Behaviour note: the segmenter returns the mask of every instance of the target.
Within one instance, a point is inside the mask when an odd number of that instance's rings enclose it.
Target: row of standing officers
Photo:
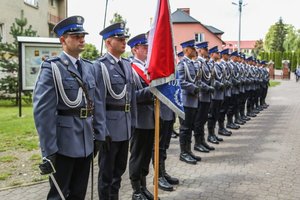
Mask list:
[[[120,57],[125,51],[127,37],[123,23],[116,23],[105,28],[99,33],[104,38],[107,54],[93,62],[80,58],[80,54],[84,49],[86,32],[83,27],[84,19],[80,16],[72,16],[61,21],[53,29],[59,38],[63,51],[59,56],[47,59],[41,66],[40,72],[35,84],[33,103],[35,124],[39,137],[42,156],[50,160],[55,168],[54,176],[59,186],[59,190],[50,178],[50,190],[46,199],[61,199],[58,189],[66,199],[85,199],[91,162],[98,151],[98,163],[99,167],[98,184],[98,192],[100,200],[119,200],[122,176],[126,169],[129,149],[129,176],[133,190],[132,199],[154,199],[152,194],[148,191],[146,181],[152,157],[154,138],[154,97],[149,90],[147,78],[144,73],[148,49],[146,34],[141,34],[130,39],[127,43],[131,48],[133,55],[131,60]],[[178,73],[182,89],[183,104],[186,116],[185,120],[180,119],[180,160],[194,164],[202,159],[191,152],[191,137],[194,130],[195,142],[194,149],[203,152],[208,152],[214,148],[206,143],[204,136],[204,125],[208,119],[208,141],[215,144],[223,140],[214,133],[216,122],[219,123],[219,133],[227,136],[231,134],[224,126],[225,115],[227,114],[227,128],[238,128],[237,124],[249,119],[245,114],[245,104],[247,100],[247,116],[254,117],[258,110],[267,106],[264,101],[266,94],[267,75],[264,68],[255,67],[253,59],[248,58],[249,64],[244,64],[243,58],[238,63],[234,57],[238,58],[238,54],[231,53],[231,61],[225,58],[230,54],[224,50],[221,61],[216,47],[209,50],[211,60],[208,60],[207,43],[196,44],[191,40],[181,44],[185,55],[178,64]],[[165,105],[161,104],[160,134],[159,187],[164,190],[173,191],[173,185],[180,183],[178,179],[170,176],[166,171],[165,164],[175,118],[174,113]],[[47,173],[45,169],[41,166],[42,173]]]

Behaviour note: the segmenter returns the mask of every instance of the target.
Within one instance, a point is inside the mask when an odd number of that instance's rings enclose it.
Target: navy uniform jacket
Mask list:
[[[137,111],[137,123],[136,128],[141,129],[153,129],[155,128],[154,115],[154,97],[152,93],[150,92],[149,87],[141,77],[136,73],[133,75],[137,77],[133,79],[136,81],[139,81],[139,83],[136,83],[136,88],[135,95],[136,93]],[[133,63],[139,64],[143,66],[144,66],[144,63],[134,58],[133,57],[132,62]],[[139,85],[143,86],[141,87],[143,88],[139,88]]]
[[[82,119],[77,116],[67,116],[57,115],[57,110],[71,110],[62,100],[60,94],[56,93],[51,65],[53,61],[58,67],[61,75],[64,91],[70,100],[75,100],[78,94],[79,84],[70,72],[74,73],[81,78],[90,96],[91,100],[95,101],[94,97],[96,84],[95,83],[93,68],[91,63],[85,60],[81,60],[82,70],[82,77],[70,60],[63,52],[59,57],[51,59],[42,63],[40,73],[37,79],[34,91],[33,104],[33,111],[36,128],[39,135],[42,156],[48,156],[57,153],[70,157],[86,157],[93,152],[93,138],[92,117],[87,117],[86,119]],[[78,108],[86,107],[84,101],[82,101]],[[95,109],[100,109],[100,113],[102,108],[96,106]]]
[[[207,79],[204,77],[209,77],[211,73],[210,74],[210,69],[208,65],[206,60],[202,57],[198,57],[197,60],[199,64],[199,66],[198,70],[202,70],[201,84],[209,86],[211,83],[210,84],[211,79]],[[211,93],[208,91],[201,90],[199,94],[199,98],[200,102],[211,102]]]
[[[240,81],[241,85],[240,83],[239,92],[241,93],[245,93],[245,76],[244,78],[245,71],[244,64],[242,63],[238,63],[238,65],[237,65],[239,69]]]
[[[222,84],[223,80],[222,82],[223,77],[224,79],[223,74],[223,70],[219,63],[212,60],[210,60],[209,63],[211,71],[215,70],[214,71],[215,75],[215,81],[214,79],[215,84],[214,89],[215,87],[214,93],[212,95],[212,99],[215,100],[224,100],[224,89],[219,87],[218,88],[218,84]]]
[[[249,68],[250,68],[249,65],[250,64],[245,64],[244,67],[244,72],[245,86],[245,91],[249,91],[252,89],[250,88],[251,82]]]
[[[220,63],[219,63],[225,73],[224,74],[224,78],[227,82],[227,87],[225,87],[224,94],[225,97],[231,97],[231,89],[232,85],[231,76],[231,70],[229,64],[229,63],[222,59],[221,59]]]
[[[103,129],[99,129],[100,140],[104,141],[106,136],[110,136],[112,140],[116,142],[129,140],[131,137],[131,128],[136,126],[136,107],[135,86],[133,80],[133,76],[131,66],[129,61],[122,58],[122,62],[124,66],[125,75],[118,64],[110,54],[107,54],[102,57],[96,60],[94,63],[95,72],[96,76],[97,90],[101,90],[102,87],[97,87],[103,85],[103,78],[101,62],[105,65],[107,69],[111,83],[112,90],[117,94],[121,93],[126,83],[127,86],[127,94],[122,98],[118,100],[118,99],[113,98],[106,88],[105,92],[98,91],[97,93],[101,95],[107,95],[103,102],[106,107],[110,106],[114,106],[125,107],[126,101],[126,97],[127,95],[127,101],[130,105],[130,112],[120,111],[122,110],[105,109],[104,114],[105,116],[104,121],[106,125],[106,131],[100,131]]]
[[[255,75],[254,66],[252,65],[250,65],[249,70],[249,77],[251,81],[250,88],[250,89],[254,91],[255,89],[255,83],[256,85],[255,80]]]
[[[233,84],[231,92],[233,93],[231,94],[239,94],[239,83],[240,85],[239,80],[240,82],[239,75],[239,70],[237,66],[237,63],[236,63],[232,61],[229,62],[232,72],[231,74],[232,80],[232,84]]]
[[[184,57],[178,64],[178,74],[181,87],[182,91],[182,97],[183,105],[184,107],[197,108],[198,106],[198,94],[195,93],[195,90],[197,87],[192,80],[189,80],[185,70],[185,67],[187,67],[187,69],[192,79],[195,79],[196,73],[196,68],[193,62],[193,61],[186,57]]]
[[[160,118],[165,121],[174,121],[175,119],[175,114],[168,106],[161,102],[160,103]]]

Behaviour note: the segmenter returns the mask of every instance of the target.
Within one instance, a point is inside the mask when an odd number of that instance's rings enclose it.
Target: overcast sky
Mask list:
[[[300,0],[243,0],[245,5],[242,11],[242,19],[241,40],[257,40],[264,37],[271,25],[277,22],[280,16],[283,18],[284,23],[291,24],[300,30],[300,19],[299,14],[300,4]],[[232,2],[238,3],[238,0],[169,0],[172,14],[178,8],[190,8],[190,15],[197,20],[206,25],[211,25],[225,32],[222,37],[223,40],[238,40],[238,6],[232,4]],[[123,18],[127,20],[127,26],[132,36],[148,31],[150,27],[150,19],[155,15],[157,3],[157,0],[108,0],[108,8],[106,26],[112,18],[114,13],[119,13]],[[100,50],[101,42],[99,33],[103,28],[105,5],[106,0],[68,0],[68,16],[77,15],[82,15],[85,19],[84,28],[90,33],[86,38],[86,42],[94,44]]]

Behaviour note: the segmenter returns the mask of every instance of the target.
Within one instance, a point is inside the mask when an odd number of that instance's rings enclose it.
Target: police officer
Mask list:
[[[145,33],[136,36],[130,39],[127,43],[131,48],[134,57],[133,58],[131,64],[133,71],[134,79],[136,86],[137,112],[138,110],[137,121],[134,133],[131,139],[130,144],[130,153],[131,153],[129,161],[129,174],[133,191],[132,199],[154,199],[153,195],[149,192],[146,186],[146,177],[149,172],[149,165],[151,161],[152,156],[152,152],[154,140],[154,129],[155,125],[154,120],[154,98],[153,94],[149,91],[149,82],[147,78],[144,74],[148,50],[148,42]]]
[[[205,125],[207,121],[208,117],[208,112],[211,100],[211,95],[214,91],[214,89],[211,85],[211,74],[208,62],[209,57],[208,56],[208,42],[204,41],[205,42],[197,43],[195,46],[197,50],[198,54],[198,59],[197,57],[196,63],[198,63],[198,68],[197,75],[199,80],[196,82],[200,81],[200,85],[199,83],[201,89],[199,95],[199,102],[197,110],[197,114],[195,120],[195,126],[194,131],[195,141],[194,150],[207,153],[210,151],[215,149],[214,147],[207,144],[205,140]]]
[[[215,125],[219,118],[219,115],[222,101],[224,100],[224,90],[225,86],[223,82],[224,81],[223,70],[222,68],[217,61],[220,57],[219,51],[218,50],[218,46],[215,46],[210,49],[209,50],[210,60],[208,64],[209,64],[211,73],[212,73],[212,85],[215,89],[214,93],[212,93],[212,99],[209,110],[208,117],[208,141],[215,144],[220,144],[218,143],[224,140],[215,134]]]
[[[251,119],[245,115],[245,106],[247,98],[246,85],[247,83],[245,74],[246,70],[245,63],[245,54],[241,53],[240,52],[239,61],[239,65],[240,83],[241,83],[240,86],[239,103],[239,106],[237,116],[242,123],[245,123]]]
[[[185,114],[185,118],[184,120],[180,118],[180,132],[179,136],[180,144],[180,160],[190,164],[195,164],[199,161],[201,161],[201,157],[194,155],[191,150],[191,141],[192,131],[194,127],[194,122],[197,110],[198,104],[198,98],[200,87],[195,84],[196,72],[197,70],[193,60],[192,59],[195,55],[196,51],[194,46],[195,40],[190,40],[180,43],[184,53],[184,57],[182,59],[178,64],[178,75],[182,91],[182,97],[184,110]]]
[[[236,51],[235,51],[230,54],[230,59],[229,63],[231,70],[231,78],[232,82],[231,95],[229,106],[227,114],[227,123],[226,128],[235,129],[239,129],[240,127],[240,126],[234,123],[233,120],[233,115],[238,112],[238,98],[240,81],[239,78],[239,71],[237,65],[238,56],[238,52]]]
[[[265,109],[268,108],[268,104],[266,104],[265,100],[267,95],[269,83],[269,73],[267,69],[266,68],[267,61],[263,60],[262,62],[262,66],[263,68],[261,69],[262,73],[262,79],[263,81],[262,86],[263,90],[262,88],[262,94],[260,100],[260,104],[264,110]]]
[[[225,117],[225,116],[228,111],[229,103],[230,103],[231,91],[232,84],[231,79],[231,70],[228,62],[229,60],[229,49],[223,49],[223,50],[219,52],[222,58],[219,64],[222,68],[224,73],[223,74],[224,77],[223,78],[225,88],[224,89],[224,100],[221,105],[220,111],[220,115],[218,121],[219,130],[218,128],[218,134],[226,136],[230,136],[232,133],[232,132],[226,129],[224,125]]]
[[[53,30],[59,38],[63,51],[58,57],[51,58],[42,63],[40,73],[37,79],[34,91],[33,108],[35,124],[39,135],[41,149],[43,157],[47,157],[53,163],[56,173],[53,174],[60,188],[65,199],[77,199],[84,200],[87,187],[90,168],[90,163],[93,156],[93,146],[94,137],[99,140],[99,135],[94,136],[92,124],[92,114],[94,110],[100,116],[96,119],[99,126],[101,123],[101,116],[103,112],[103,107],[94,104],[95,101],[101,102],[101,99],[95,95],[95,85],[94,73],[92,63],[84,59],[80,58],[79,53],[84,50],[86,32],[83,27],[84,18],[80,16],[72,16],[61,21],[55,26]],[[61,199],[59,193],[50,179],[50,190],[46,199]]]
[[[100,200],[114,200],[119,199],[119,191],[121,184],[121,177],[126,170],[128,154],[129,140],[131,138],[132,130],[136,125],[136,109],[135,86],[131,66],[129,61],[120,56],[125,52],[127,34],[126,36],[124,23],[116,23],[107,27],[100,32],[100,34],[105,41],[107,52],[104,56],[96,60],[94,65],[97,70],[97,83],[101,84],[103,80],[105,84],[105,89],[103,92],[106,98],[104,98],[106,131],[101,132],[101,142],[99,160],[99,176],[98,189]]]
[[[256,117],[256,115],[254,109],[255,91],[255,78],[254,65],[253,67],[254,62],[254,58],[251,56],[247,58],[249,67],[248,70],[248,78],[250,83],[250,87],[249,94],[247,101],[247,116],[252,117]]]

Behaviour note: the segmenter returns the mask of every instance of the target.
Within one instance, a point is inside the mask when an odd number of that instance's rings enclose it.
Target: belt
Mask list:
[[[93,112],[93,109],[82,108],[78,109],[80,108],[76,109],[72,109],[64,110],[57,110],[57,114],[59,115],[66,116],[71,116],[83,118],[83,119],[88,117],[92,116]]]
[[[138,105],[154,105],[154,101],[146,101],[144,102],[140,102],[136,104]]]
[[[106,110],[116,111],[120,111],[129,112],[130,110],[130,104],[120,105],[118,105],[106,104]]]

